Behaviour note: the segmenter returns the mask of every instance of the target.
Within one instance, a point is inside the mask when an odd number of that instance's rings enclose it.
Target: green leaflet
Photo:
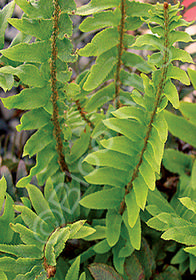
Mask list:
[[[24,222],[32,232],[36,232],[39,236],[39,240],[42,242],[46,240],[52,231],[53,230],[53,226],[52,226],[45,221],[43,219],[30,209],[28,207],[22,206],[15,206],[15,209],[20,212],[21,212],[21,215],[22,219]]]
[[[105,239],[101,241],[93,247],[93,250],[98,254],[103,254],[108,252],[111,248],[108,244],[107,239]]]
[[[6,275],[2,270],[1,273],[0,279],[3,280],[8,280],[8,279]]]
[[[130,52],[124,52],[122,56],[122,60],[125,66],[132,67],[134,67],[142,72],[147,73],[151,72],[153,69],[153,67],[151,66],[140,56]]]
[[[195,83],[196,79],[196,71],[192,70],[193,69],[188,68],[188,73],[194,88],[196,89],[196,81]]]
[[[16,259],[18,260],[8,257],[2,257],[4,258],[0,258],[0,269],[3,269],[3,271],[8,272],[13,270],[13,268],[15,269],[15,273],[19,274],[22,273],[22,274],[28,272],[28,270],[31,270],[38,262],[38,260],[36,260],[29,258],[24,259],[22,258]]]
[[[128,222],[128,214],[126,209],[125,212],[123,214],[123,220],[128,231],[129,236],[131,244],[136,250],[139,250],[141,245],[141,224],[139,216],[133,228],[131,228]]]
[[[9,19],[8,22],[17,29],[25,33],[26,34],[30,34],[30,35],[42,40],[46,40],[50,38],[52,34],[52,20],[48,19],[26,19],[28,18],[19,19],[11,18],[13,19]]]
[[[79,275],[80,263],[80,257],[81,256],[77,257],[75,261],[73,263],[69,269],[65,278],[65,280],[78,280]]]
[[[12,230],[20,234],[20,237],[23,242],[28,245],[34,245],[39,248],[43,249],[44,245],[44,243],[45,242],[42,242],[47,240],[43,240],[42,236],[37,233],[34,232],[24,226],[20,224],[14,224],[16,225],[11,224],[11,226]]]
[[[56,266],[56,259],[54,246],[56,245],[58,237],[59,232],[59,228],[57,228],[50,236],[46,243],[45,250],[45,256],[47,260],[47,263],[52,266]],[[69,236],[70,235],[67,235],[67,240]],[[66,239],[65,240],[66,242]]]
[[[170,240],[172,239],[177,241],[177,242],[185,244],[189,246],[190,245],[195,245],[196,243],[196,239],[195,232],[196,228],[195,224],[194,226],[188,225],[190,226],[174,227],[169,229],[164,233],[163,233],[161,237],[166,240]]]
[[[168,124],[169,131],[175,136],[178,137],[184,141],[194,146],[196,146],[196,126],[182,117],[175,115],[167,111],[163,112],[165,113],[166,120]]]
[[[116,111],[112,112],[113,115],[119,119],[134,119],[143,124],[145,124],[144,121],[146,115],[145,111],[137,107],[131,106],[126,106],[121,108]]]
[[[76,140],[71,149],[70,155],[69,155],[68,159],[67,159],[69,163],[72,163],[79,159],[87,150],[89,145],[90,137],[90,129],[87,127],[84,132],[83,130],[82,132],[79,139]]]
[[[83,238],[87,241],[90,241],[100,239],[106,238],[106,227],[104,226],[100,226],[99,225],[95,226],[95,228],[96,232],[87,237]]]
[[[180,202],[187,208],[192,211],[196,214],[196,203],[188,197],[182,197],[184,198],[179,198]]]
[[[92,67],[91,72],[87,79],[87,80],[84,85],[84,90],[89,91],[94,89],[98,87],[110,73],[117,62],[116,52],[117,52],[116,48],[112,48],[114,49],[109,50],[98,57],[96,61],[96,64]],[[104,71],[101,70],[104,69]]]
[[[46,18],[50,18],[52,15],[53,9],[53,5],[51,1],[49,2],[47,8],[46,5],[46,0],[42,0],[37,3],[37,5],[33,5],[25,0],[16,0],[16,4],[19,5],[22,10],[28,15],[33,18],[37,18],[41,17]]]
[[[190,103],[181,101],[180,104],[180,110],[183,115],[184,115],[185,119],[186,119],[193,124],[195,124],[196,118],[196,113],[195,108],[196,110],[196,105],[194,103]]]
[[[139,215],[140,209],[136,202],[136,199],[135,194],[133,189],[132,191],[127,194],[125,198],[125,202],[127,207],[128,219],[128,223],[131,228],[133,228],[137,220]]]
[[[92,0],[90,3],[79,8],[77,10],[76,14],[79,15],[84,16],[96,13],[102,10],[103,10],[116,7],[120,4],[120,0]]]
[[[94,193],[87,196],[86,196],[80,200],[80,204],[85,207],[89,208],[98,209],[111,209],[117,207],[119,207],[118,206],[122,200],[123,194],[124,194],[124,190],[120,188],[112,188],[112,189],[100,191]],[[111,198],[112,196],[112,200]]]
[[[112,151],[108,151],[104,149],[105,150],[100,150],[98,151],[88,155],[85,159],[85,161],[92,165],[101,166],[106,166],[111,167],[122,170],[127,171],[131,169],[132,165],[131,161],[131,157],[127,156],[128,155],[123,155],[120,153]]]
[[[171,61],[178,60],[184,62],[193,63],[193,60],[191,56],[184,50],[172,47],[171,46],[170,51]]]
[[[118,241],[120,236],[121,229],[122,217],[115,209],[109,209],[106,215],[106,233],[107,241],[109,245],[109,246],[113,247]]]
[[[87,237],[88,236],[90,236],[96,232],[96,229],[92,228],[88,226],[84,226],[82,227],[73,235],[72,236],[73,239],[83,239]]]
[[[40,109],[34,109],[24,114],[23,115],[20,120],[20,124],[17,127],[17,131],[28,130],[34,129],[38,129],[42,127],[48,123],[50,121],[51,115],[46,112],[43,108],[38,108]]]
[[[12,60],[20,62],[31,62],[42,63],[48,60],[51,54],[50,47],[49,43],[46,41],[40,41],[42,42],[37,42],[29,44],[25,43],[22,43],[7,49],[3,50],[1,50],[1,53],[6,57]]]
[[[163,162],[163,163],[167,170],[174,173],[174,172],[180,174],[180,175],[186,173],[187,170],[191,169],[192,164],[192,160],[190,155],[187,155],[183,153],[176,150],[170,149],[166,149],[164,153]]]
[[[29,88],[25,89],[20,93],[14,96],[3,98],[2,99],[4,106],[8,108],[8,109],[15,108],[29,110],[42,107],[44,106],[48,103],[48,99],[51,93],[49,87],[39,88],[34,87],[36,88]]]
[[[0,11],[0,23],[1,27],[0,32],[0,49],[3,49],[4,45],[4,34],[8,24],[7,21],[8,18],[11,17],[14,10],[15,4],[16,3],[12,2],[8,4]]]
[[[135,143],[124,136],[117,136],[112,138],[111,138],[107,140],[105,139],[101,141],[101,144],[104,148],[109,149],[120,152],[120,153],[132,156],[132,158],[136,155],[139,150],[137,146],[135,147],[133,147],[133,143]]]
[[[141,46],[149,45],[149,44],[157,49],[161,51],[163,51],[164,47],[164,43],[163,39],[161,39],[156,36],[152,34],[144,34],[143,36],[139,36],[136,40],[136,42],[132,45],[133,49],[135,47],[143,47]]]
[[[123,68],[120,73],[120,79],[123,85],[124,84],[125,86],[129,86],[133,87],[138,90],[142,92],[144,91],[142,80],[143,79],[134,73],[130,73],[126,71]]]
[[[85,106],[85,110],[88,112],[92,112],[92,111],[96,110],[96,108],[102,107],[102,105],[113,99],[113,98],[115,91],[115,87],[114,83],[111,83],[111,84],[107,86],[102,89],[99,90],[90,98]]]
[[[0,209],[2,210],[3,203],[5,198],[7,187],[7,183],[5,177],[2,177],[0,181]]]
[[[11,90],[12,86],[13,88],[14,80],[13,75],[7,74],[0,74],[0,87],[6,92],[7,90]]]
[[[34,175],[38,174],[45,169],[47,169],[48,166],[51,161],[53,161],[53,160],[56,155],[55,144],[53,143],[51,143],[42,150],[37,154],[36,165],[31,169],[30,174],[26,177],[22,178],[17,184],[17,187],[25,187],[31,180]]]
[[[119,40],[119,34],[117,28],[108,28],[100,32],[92,39],[91,43],[88,44],[82,49],[78,52],[80,56],[88,56],[86,57],[93,56],[99,56],[105,52],[109,50],[118,44]]]
[[[55,220],[56,220],[49,206],[47,201],[46,201],[41,192],[38,188],[33,185],[30,185],[30,184],[25,188],[27,188],[29,195],[30,198],[33,206],[39,216],[44,218],[43,219],[48,223],[55,224]],[[44,216],[45,214],[45,218]]]
[[[30,86],[37,87],[41,87],[41,88],[45,86],[46,82],[41,75],[40,71],[39,70],[36,66],[28,64],[26,64],[24,65],[19,66],[16,68],[14,68],[10,66],[6,66],[2,68],[0,68],[0,73],[10,74],[18,76],[21,81],[25,84],[27,84]]]
[[[39,248],[38,248],[34,245],[21,245],[23,244],[17,245],[9,245],[1,244],[0,247],[0,251],[6,253],[11,254],[17,257],[28,258],[29,258],[30,255],[32,258],[39,259],[43,257],[43,252],[41,252]]]
[[[106,27],[110,27],[110,26],[114,27],[118,25],[120,20],[120,15],[121,14],[117,13],[118,10],[116,10],[116,12],[115,12],[111,11],[106,11],[98,13],[96,13],[93,17],[89,17],[84,20],[80,25],[80,30],[83,32],[89,32],[94,30],[99,29]]]
[[[41,151],[42,150],[53,141],[52,126],[51,124],[47,124],[47,125],[43,127],[39,130],[28,140],[26,144],[23,152],[23,156],[29,155],[31,157],[37,152]],[[50,134],[47,134],[48,131],[50,131]],[[37,146],[34,145],[34,143],[37,143]]]
[[[14,217],[15,215],[13,207],[14,202],[13,201],[11,197],[6,192],[6,197],[4,209],[2,216],[0,216],[0,239],[1,243],[10,243],[12,240],[13,236],[13,232],[10,227],[10,223],[13,223],[14,221]],[[1,184],[3,183],[2,178],[1,183]],[[5,234],[6,231],[6,236]]]
[[[170,78],[179,80],[181,82],[186,85],[190,85],[190,81],[188,77],[188,76],[185,71],[180,68],[177,67],[172,65],[173,64],[170,64],[168,69],[167,76]]]
[[[194,247],[186,247],[184,250],[184,251],[194,255],[195,257],[196,255],[196,246],[192,246]]]
[[[44,190],[45,199],[47,200],[49,206],[53,213],[53,214],[58,222],[58,224],[59,226],[65,223],[64,218],[63,211],[61,207],[63,207],[62,206],[57,195],[57,193],[53,185],[51,178],[49,178],[46,182],[46,184]]]
[[[172,80],[168,80],[165,85],[164,89],[164,93],[168,99],[176,109],[179,108],[180,103],[179,102],[179,98],[177,90],[175,86],[171,81]]]
[[[117,171],[116,169],[109,167],[104,167],[95,170],[85,177],[86,181],[91,184],[100,184],[100,185],[104,184],[116,187],[122,187],[128,183],[128,178],[126,177],[127,173],[127,172],[120,170]]]
[[[181,31],[172,31],[171,33],[170,31],[169,38],[170,45],[173,45],[174,42],[179,42],[177,41],[186,42],[190,42],[194,41],[188,33]]]
[[[126,5],[127,13],[129,16],[142,17],[148,17],[149,15],[149,10],[153,11],[153,12],[155,11],[155,7],[145,3],[141,3],[136,1],[132,1],[126,0]]]

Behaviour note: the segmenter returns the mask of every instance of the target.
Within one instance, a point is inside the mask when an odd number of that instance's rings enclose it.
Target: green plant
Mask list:
[[[185,122],[184,127],[195,127],[194,104],[189,105],[179,102],[178,91],[173,80],[177,80],[188,86],[191,82],[185,71],[174,65],[175,61],[193,63],[191,56],[185,51],[173,45],[177,42],[192,42],[193,40],[187,33],[175,29],[190,24],[179,16],[179,3],[173,6],[167,3],[154,5],[126,0],[93,0],[88,4],[77,9],[74,0],[42,0],[36,1],[14,0],[24,13],[21,19],[10,18],[9,23],[20,31],[9,48],[1,50],[0,86],[6,91],[19,84],[24,88],[19,94],[2,99],[4,106],[9,109],[16,108],[25,111],[17,127],[18,131],[36,129],[25,145],[23,155],[31,157],[36,155],[36,164],[30,171],[29,175],[21,178],[17,184],[17,188],[26,188],[29,198],[20,196],[22,201],[14,201],[6,191],[6,182],[4,178],[0,181],[0,209],[6,200],[0,220],[2,232],[8,232],[6,236],[2,233],[0,263],[3,279],[71,279],[109,279],[109,274],[112,279],[144,279],[181,278],[180,274],[172,265],[157,276],[155,272],[155,260],[148,244],[142,237],[142,223],[159,230],[168,230],[167,238],[189,245],[195,245],[194,240],[186,243],[193,217],[188,216],[188,221],[184,220],[162,196],[156,188],[156,180],[161,178],[160,169],[162,160],[167,169],[186,177],[187,168],[195,170],[195,160],[176,151],[166,150],[163,158],[165,142],[168,136],[168,127],[174,135],[194,145],[195,133],[182,135],[178,133],[178,117],[180,123]],[[97,32],[91,42],[75,53],[70,39],[73,31],[72,21],[69,16],[73,14],[88,17],[81,23],[80,28],[82,32]],[[75,81],[71,81],[72,71],[69,67],[70,63],[77,63],[77,55],[89,57],[94,56],[96,60],[91,69],[79,74]],[[14,8],[13,1],[1,11],[2,31],[1,38]],[[189,227],[183,240],[178,238],[171,231],[179,222]],[[136,40],[128,31],[138,29],[144,22],[152,34],[137,35]],[[169,100],[174,109],[179,109],[189,120],[175,116],[165,110]],[[189,197],[180,200],[193,211],[195,190],[192,186],[192,193],[185,194]],[[129,50],[151,51],[147,61]],[[39,186],[44,186],[44,195],[31,181],[35,175]],[[73,246],[77,242],[76,251],[69,257],[69,246]],[[195,260],[191,256],[191,272],[194,273]],[[176,193],[172,200],[177,201],[182,194],[180,186],[180,195]],[[176,166],[175,157],[179,158],[184,164]],[[93,262],[102,262],[106,264],[93,264],[86,270],[93,257]],[[188,71],[194,86],[194,72]],[[194,249],[186,248],[186,251],[193,254]],[[136,266],[136,270],[130,270],[131,266]],[[193,174],[192,185],[194,187],[195,181]],[[149,220],[149,213],[154,217]]]

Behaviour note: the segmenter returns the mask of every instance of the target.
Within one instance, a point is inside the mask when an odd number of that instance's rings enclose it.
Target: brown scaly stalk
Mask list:
[[[119,214],[120,212],[121,216],[124,211],[126,206],[125,201],[125,196],[129,193],[133,186],[133,181],[137,178],[140,166],[141,166],[143,160],[143,156],[146,149],[152,128],[152,126],[158,107],[159,104],[161,100],[166,80],[168,65],[169,56],[168,49],[169,45],[168,36],[169,31],[168,26],[169,22],[168,9],[168,3],[164,1],[164,9],[165,29],[165,33],[164,52],[163,65],[161,69],[161,79],[158,86],[155,103],[154,105],[154,109],[151,116],[150,121],[147,128],[147,132],[145,137],[144,140],[144,145],[140,154],[140,156],[139,161],[134,170],[133,173],[131,181],[127,184],[125,192],[125,195],[120,207]]]
[[[53,24],[53,31],[51,39],[52,41],[51,48],[52,46],[52,52],[50,65],[51,83],[51,90],[52,92],[51,99],[53,106],[53,112],[52,119],[54,126],[54,136],[56,140],[56,148],[58,155],[58,162],[62,171],[66,173],[68,179],[70,180],[71,176],[67,165],[65,161],[65,157],[63,151],[63,144],[61,136],[61,130],[59,120],[59,111],[57,103],[58,99],[57,80],[57,70],[56,65],[58,49],[57,48],[57,43],[56,43],[58,35],[59,30],[58,27],[58,23],[60,12],[60,8],[58,2],[58,0],[53,0],[54,5]]]
[[[80,103],[79,100],[76,100],[75,102],[78,110],[82,118],[91,128],[92,129],[94,129],[94,125],[86,115],[86,111],[85,113],[83,108],[82,108]]]
[[[125,20],[126,16],[125,5],[125,0],[121,0],[121,22],[119,27],[120,37],[120,41],[118,49],[118,60],[116,73],[115,84],[115,95],[114,104],[117,103],[116,106],[118,108],[119,108],[121,104],[120,101],[120,91],[121,85],[120,76],[120,72],[122,64],[122,56],[124,48],[123,42],[125,30]]]

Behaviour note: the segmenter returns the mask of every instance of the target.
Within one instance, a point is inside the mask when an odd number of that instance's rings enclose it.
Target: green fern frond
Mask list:
[[[4,209],[3,215],[0,217],[1,229],[6,235],[2,231],[1,238],[4,237],[1,241],[0,250],[2,254],[9,254],[7,255],[2,255],[0,259],[0,270],[7,275],[12,272],[14,272],[14,278],[7,277],[9,280],[14,279],[32,279],[32,277],[39,279],[48,279],[55,276],[56,271],[57,259],[65,247],[66,242],[71,239],[76,239],[84,238],[94,233],[96,230],[88,226],[84,226],[85,221],[81,220],[74,223],[68,223],[66,219],[68,216],[65,208],[65,201],[59,200],[60,189],[58,195],[53,187],[51,180],[48,180],[45,189],[45,195],[43,195],[37,187],[29,184],[27,188],[31,203],[35,211],[35,212],[26,206],[20,205],[15,205],[15,210],[21,213],[16,219],[13,207],[13,202],[7,193],[5,193],[7,186],[5,179],[3,177],[0,182],[1,203],[6,194],[6,203]],[[78,269],[73,271],[73,268],[69,270],[66,279],[78,279],[80,261],[78,257],[77,262]],[[20,242],[18,245],[12,244],[14,232],[20,236]],[[63,191],[64,187],[61,188]]]
[[[141,236],[140,217],[140,209],[144,210],[149,190],[154,191],[156,179],[159,175],[160,171],[160,166],[163,155],[164,145],[167,139],[168,130],[163,110],[166,106],[169,100],[175,108],[179,107],[179,99],[177,90],[168,74],[173,66],[172,61],[178,58],[171,55],[179,52],[170,41],[170,35],[172,31],[170,27],[173,22],[180,20],[177,15],[179,5],[175,6],[158,4],[149,13],[150,15],[146,22],[158,22],[158,27],[162,25],[164,32],[160,37],[155,31],[155,34],[140,36],[135,42],[132,47],[142,47],[147,43],[157,49],[158,53],[162,58],[159,62],[155,64],[156,69],[152,74],[152,80],[144,74],[139,78],[143,80],[143,86],[145,93],[143,96],[136,90],[133,91],[131,96],[135,103],[135,106],[125,106],[113,112],[114,118],[110,118],[103,121],[105,126],[111,131],[116,132],[115,137],[100,141],[103,149],[88,155],[84,160],[89,163],[98,167],[85,178],[90,184],[109,185],[110,189],[97,192],[83,198],[80,202],[83,206],[96,209],[98,208],[107,209],[107,192],[123,192],[125,187],[125,193],[123,201],[118,194],[118,202],[114,199],[115,195],[111,195],[110,204],[108,208],[117,211],[116,218],[119,222],[118,227],[120,227],[122,220],[128,233],[130,241],[132,247],[138,250],[140,247]],[[189,84],[189,79],[185,72],[175,71],[176,78],[180,80],[183,79]],[[119,231],[116,231],[116,237],[112,237],[112,242],[108,231],[107,239],[110,244],[115,245],[119,238]],[[187,62],[191,62],[192,58],[187,54],[183,56]],[[148,59],[151,63],[151,58],[154,54]],[[121,220],[119,215],[123,215]]]

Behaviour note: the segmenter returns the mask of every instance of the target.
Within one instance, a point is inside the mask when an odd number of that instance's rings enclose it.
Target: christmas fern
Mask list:
[[[49,279],[55,276],[54,279],[58,279],[58,272],[56,277],[56,273],[57,259],[64,248],[67,241],[73,239],[83,238],[95,232],[94,228],[84,226],[85,221],[83,220],[73,223],[67,223],[67,211],[65,211],[64,199],[59,197],[50,179],[47,182],[45,187],[44,196],[39,189],[34,186],[29,184],[27,188],[30,200],[22,197],[23,205],[15,205],[12,199],[6,191],[6,181],[4,177],[0,180],[0,208],[6,196],[4,212],[0,219],[1,231],[6,233],[6,235],[0,234],[5,239],[0,241],[5,244],[0,244],[0,250],[3,254],[0,259],[0,272],[5,275],[3,279]],[[74,265],[76,267],[69,270],[65,279],[78,279],[80,259],[79,257]],[[21,214],[16,216],[14,210]],[[32,204],[35,212],[30,209]]]
[[[69,182],[71,178],[69,168],[65,158],[65,153],[69,154],[69,146],[66,140],[63,136],[63,127],[65,127],[64,112],[63,107],[66,107],[66,92],[70,78],[72,73],[66,63],[76,61],[76,55],[72,53],[72,45],[69,38],[72,34],[72,23],[69,17],[68,13],[73,12],[76,8],[74,1],[69,1],[68,5],[62,1],[50,2],[40,1],[35,4],[25,1],[15,1],[24,12],[22,19],[9,19],[9,23],[22,32],[30,35],[35,39],[33,43],[21,43],[1,51],[4,57],[20,63],[19,67],[6,66],[1,68],[1,73],[10,74],[17,76],[24,87],[20,94],[3,99],[4,105],[8,108],[16,108],[29,111],[21,118],[21,124],[16,128],[20,130],[38,129],[27,142],[24,148],[23,156],[32,156],[37,154],[37,164],[31,171],[29,176],[20,181],[19,186],[25,187],[25,185],[31,181],[32,176],[39,174],[38,181],[42,184],[50,176],[61,171],[65,172]]]
[[[42,0],[36,1],[16,0],[6,6],[0,13],[0,22],[2,26],[0,34],[1,61],[0,74],[0,86],[6,91],[19,84],[23,89],[19,94],[2,99],[4,106],[10,109],[15,108],[25,111],[17,127],[17,131],[28,130],[36,130],[25,144],[23,156],[36,157],[36,163],[28,175],[20,180],[16,186],[27,189],[29,199],[23,196],[20,203],[15,203],[6,190],[6,182],[4,178],[0,181],[0,209],[4,213],[0,217],[0,273],[4,279],[39,279],[78,280],[93,279],[89,274],[84,272],[79,276],[80,266],[97,254],[96,260],[100,261],[99,255],[112,261],[117,273],[111,267],[103,266],[118,279],[128,279],[127,263],[137,264],[148,280],[152,275],[153,267],[148,247],[141,238],[141,220],[146,221],[148,226],[165,232],[162,237],[167,240],[172,239],[191,247],[184,250],[195,256],[195,204],[194,200],[195,168],[195,160],[176,151],[168,150],[164,153],[164,146],[169,132],[195,146],[195,105],[180,103],[175,79],[186,85],[190,85],[190,80],[185,71],[177,67],[175,62],[192,63],[192,58],[187,52],[177,47],[177,42],[193,42],[192,38],[186,33],[176,28],[190,25],[179,16],[179,3],[173,6],[167,3],[154,5],[126,0],[93,0],[77,9],[74,0]],[[169,204],[156,189],[156,181],[160,176],[160,168],[162,160],[165,167],[172,172],[182,175],[182,189],[174,197],[173,201]],[[70,16],[74,14],[86,17],[80,25],[80,31],[95,33],[92,41],[74,53],[71,41],[73,26]],[[67,244],[74,242],[73,239],[84,239],[88,248],[71,260],[64,261],[60,255]],[[74,81],[70,64],[77,61],[78,56],[94,57],[95,63],[90,69],[80,73]],[[3,49],[5,31],[8,22],[20,31],[8,49]],[[146,272],[148,264],[142,269],[143,257],[133,251],[141,249],[142,241],[142,247],[150,259],[151,272]],[[130,32],[138,29],[144,22],[151,32],[135,37]],[[21,19],[11,18],[15,3],[25,12]],[[168,100],[175,109],[179,109],[184,117],[175,115],[165,110]],[[37,177],[38,185],[44,186],[44,194],[34,185],[30,184],[33,176]],[[138,51],[149,50],[148,61],[134,53]],[[191,180],[191,192],[180,192],[189,179]],[[101,275],[97,274],[96,265],[89,268],[95,279]],[[195,86],[195,71],[188,70],[191,81]],[[190,179],[186,177],[187,168],[193,171]],[[191,130],[192,134],[182,133],[181,128],[182,124],[186,131]],[[62,277],[59,267],[63,266],[64,270]]]
[[[92,194],[83,198],[79,203],[83,206],[96,209],[109,209],[106,216],[107,238],[107,242],[111,248],[115,245],[119,247],[124,237],[122,231],[126,231],[129,237],[127,241],[127,246],[140,250],[141,238],[140,209],[144,210],[148,194],[148,190],[154,191],[156,179],[159,175],[161,161],[163,156],[164,144],[167,139],[167,125],[163,111],[169,100],[175,108],[179,108],[179,99],[177,90],[171,79],[178,79],[186,84],[190,83],[186,73],[172,64],[173,60],[178,60],[191,63],[192,59],[189,54],[184,51],[174,47],[173,44],[178,41],[192,41],[191,37],[181,32],[175,31],[176,26],[188,24],[181,20],[177,14],[179,5],[172,6],[165,3],[163,4],[158,4],[149,11],[149,17],[145,20],[148,24],[153,34],[147,34],[138,37],[132,47],[133,48],[143,49],[147,44],[157,51],[149,57],[149,64],[154,64],[156,69],[152,74],[152,79],[142,73],[141,75],[144,91],[140,95],[138,88],[131,93],[131,97],[135,102],[133,106],[124,106],[111,113],[114,117],[103,121],[105,126],[109,129],[116,132],[116,136],[101,141],[102,149],[87,156],[84,160],[98,168],[85,177],[88,183],[105,185],[104,190]],[[85,84],[89,85],[90,77]],[[96,64],[91,70],[93,74]],[[114,251],[114,256],[119,253]],[[115,268],[119,271],[119,266]],[[151,23],[157,23],[153,26]]]

